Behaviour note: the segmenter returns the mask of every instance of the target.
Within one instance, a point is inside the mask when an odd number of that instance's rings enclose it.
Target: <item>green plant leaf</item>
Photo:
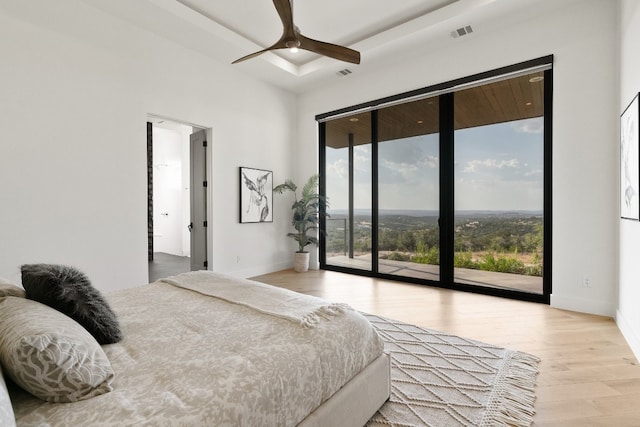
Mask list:
[[[309,232],[317,233],[319,226],[319,222],[322,208],[328,206],[326,198],[321,196],[318,192],[319,174],[314,174],[308,180],[302,188],[300,198],[297,197],[297,186],[292,180],[288,179],[283,183],[275,187],[273,191],[278,194],[282,194],[289,191],[294,192],[294,202],[291,207],[292,211],[292,218],[291,223],[293,227],[297,232],[287,234],[288,237],[292,237],[298,244],[299,248],[299,252],[303,252],[305,247],[311,244],[318,246],[319,242],[317,237],[308,235]]]

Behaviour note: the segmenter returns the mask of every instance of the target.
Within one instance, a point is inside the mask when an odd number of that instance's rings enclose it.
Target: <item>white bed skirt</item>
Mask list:
[[[328,426],[355,427],[363,427],[390,396],[390,357],[387,353],[383,353],[366,367],[323,404],[305,418],[297,427],[324,427]]]

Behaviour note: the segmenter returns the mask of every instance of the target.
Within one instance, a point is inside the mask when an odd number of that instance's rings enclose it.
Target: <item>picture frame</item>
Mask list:
[[[240,223],[264,223],[273,222],[273,172],[268,170],[245,167],[239,167],[239,188],[240,210],[239,219]]]
[[[622,113],[620,125],[620,209],[620,215],[622,219],[640,220],[640,136],[638,127],[640,122],[639,93],[633,99]]]

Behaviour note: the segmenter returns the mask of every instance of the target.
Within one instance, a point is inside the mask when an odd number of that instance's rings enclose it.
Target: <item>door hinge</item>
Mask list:
[[[207,148],[205,147],[207,147],[207,142],[205,139],[203,142],[203,147]]]
[[[204,263],[203,263],[205,268],[208,268],[208,261],[204,261]]]
[[[203,187],[208,187],[208,182],[207,181],[203,181]]]
[[[203,224],[204,227],[208,227],[208,221],[204,221]]]

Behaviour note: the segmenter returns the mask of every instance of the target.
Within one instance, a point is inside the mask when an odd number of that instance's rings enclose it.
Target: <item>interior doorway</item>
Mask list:
[[[207,268],[206,173],[206,130],[196,126],[162,118],[150,116],[147,123],[148,226],[148,243],[149,281],[189,271]]]

